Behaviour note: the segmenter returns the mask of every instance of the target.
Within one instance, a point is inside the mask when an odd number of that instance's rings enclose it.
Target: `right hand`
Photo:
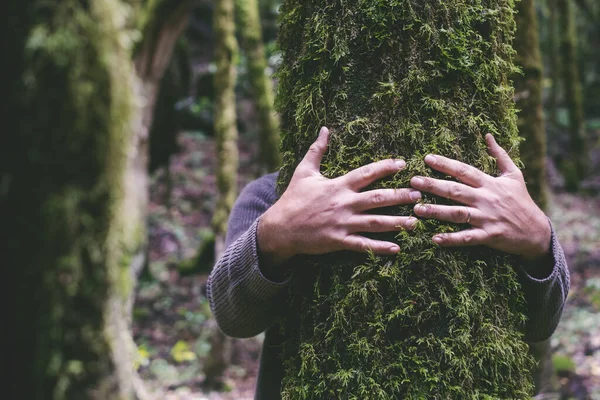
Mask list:
[[[320,174],[320,163],[327,148],[329,132],[324,126],[320,131],[318,137],[296,169],[286,190],[278,201],[263,214],[258,225],[258,245],[261,256],[275,266],[298,254],[322,254],[342,250],[365,252],[369,250],[377,254],[388,255],[397,253],[400,249],[396,243],[370,239],[356,233],[363,232],[387,232],[413,228],[418,219],[412,217],[368,214],[367,210],[394,205],[414,203],[420,199],[422,193],[408,188],[396,189],[378,189],[362,192],[360,190],[377,180],[400,171],[406,166],[405,161],[389,159],[376,162],[363,166],[335,179],[329,179]]]

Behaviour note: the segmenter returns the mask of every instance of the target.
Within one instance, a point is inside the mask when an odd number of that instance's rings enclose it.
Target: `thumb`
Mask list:
[[[497,143],[492,135],[488,133],[486,136],[486,140],[490,154],[497,160],[497,164],[499,169],[502,174],[506,174],[513,173],[520,170],[512,160],[506,151]]]
[[[321,161],[325,152],[327,148],[329,135],[329,129],[323,126],[320,130],[317,140],[311,145],[308,151],[299,165],[308,170],[319,173]]]

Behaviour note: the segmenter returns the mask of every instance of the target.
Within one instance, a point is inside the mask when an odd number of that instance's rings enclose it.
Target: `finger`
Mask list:
[[[355,195],[352,203],[356,206],[357,210],[362,211],[377,208],[397,205],[402,204],[413,204],[421,198],[421,193],[411,189],[403,188],[401,189],[377,189],[359,193]]]
[[[461,183],[450,181],[418,176],[417,176],[412,178],[410,182],[412,187],[448,199],[467,204],[472,204],[478,196],[474,188]]]
[[[486,140],[490,154],[497,160],[497,164],[502,174],[514,173],[512,172],[520,171],[508,154],[503,148],[499,146],[492,134],[486,134]]]
[[[406,166],[405,160],[400,160],[386,159],[366,165],[351,171],[342,177],[341,177],[346,185],[354,190],[362,189],[375,181],[389,175],[396,173]]]
[[[445,157],[438,155],[433,155],[429,154],[424,159],[427,164],[436,170],[451,176],[468,185],[475,187],[480,187],[488,176],[487,174],[470,165]]]
[[[488,238],[488,234],[482,229],[468,229],[462,231],[451,233],[443,233],[435,235],[432,239],[435,243],[441,246],[446,247],[472,246],[485,244]]]
[[[412,230],[417,222],[417,219],[413,217],[399,216],[375,215],[366,215],[358,215],[348,221],[348,227],[351,232],[389,232],[403,230]]]
[[[468,223],[475,226],[479,225],[484,217],[479,210],[470,207],[462,206],[452,206],[429,204],[419,204],[414,207],[415,214],[420,217],[455,223]]]
[[[366,252],[371,251],[376,254],[389,255],[398,253],[400,249],[398,245],[390,242],[374,240],[358,235],[348,235],[343,241],[342,245],[344,250],[348,250],[362,252]]]
[[[329,135],[329,129],[323,126],[320,130],[317,140],[311,145],[306,154],[301,162],[298,166],[298,169],[302,171],[303,170],[307,172],[314,173],[319,173],[320,169],[320,165],[324,154],[327,148]]]

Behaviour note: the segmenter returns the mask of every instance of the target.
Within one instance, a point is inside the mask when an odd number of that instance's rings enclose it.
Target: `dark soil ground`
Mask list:
[[[139,372],[160,399],[210,399],[237,400],[252,399],[262,338],[258,337],[244,340],[232,340],[232,363],[226,371],[226,390],[219,393],[203,390],[203,364],[210,351],[209,334],[214,327],[205,293],[205,283],[212,263],[207,263],[201,273],[185,276],[177,266],[183,261],[194,257],[209,229],[216,191],[214,175],[214,145],[212,139],[199,134],[185,133],[179,136],[181,151],[171,159],[171,185],[167,184],[165,170],[159,171],[153,176],[149,222],[151,257],[150,271],[153,278],[140,283],[134,310],[134,336],[139,348]],[[572,276],[572,287],[562,321],[552,340],[556,365],[562,370],[557,380],[557,393],[542,398],[600,399],[600,197],[554,193],[550,214],[568,258]],[[258,174],[255,167],[256,141],[253,137],[243,137],[240,141],[240,189]],[[168,196],[168,186],[173,188]]]

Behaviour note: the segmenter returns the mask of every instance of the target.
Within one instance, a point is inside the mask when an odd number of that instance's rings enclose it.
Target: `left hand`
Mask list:
[[[458,179],[461,183],[425,177],[412,177],[411,184],[414,188],[464,204],[455,206],[428,204],[417,204],[414,209],[417,216],[456,223],[469,223],[472,228],[457,232],[437,234],[431,239],[442,247],[482,245],[507,253],[521,256],[530,260],[545,256],[550,250],[551,228],[543,211],[537,206],[528,193],[522,172],[513,162],[507,152],[500,147],[490,133],[486,137],[490,154],[495,158],[501,173],[500,177],[493,177],[467,164],[438,155],[427,155],[424,160],[430,167]]]

